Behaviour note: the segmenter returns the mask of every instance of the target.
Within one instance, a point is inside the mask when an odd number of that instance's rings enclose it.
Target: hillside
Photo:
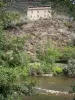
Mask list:
[[[40,1],[38,0],[39,1],[29,0],[19,0],[21,1],[11,2],[7,3],[6,9],[10,11],[18,11],[22,13],[26,13],[26,11],[29,5],[30,6],[35,6],[40,5]]]
[[[34,22],[28,22],[25,24],[24,24],[20,27],[16,26],[16,29],[13,29],[9,30],[10,33],[18,35],[28,35],[29,33],[30,37],[27,39],[26,46],[26,50],[32,54],[32,55],[35,54],[38,49],[42,49],[43,50],[48,47],[54,46],[55,47],[61,47],[65,46],[72,41],[73,38],[75,38],[75,22],[71,21],[70,22],[68,17],[64,15],[59,15],[61,16],[53,15],[55,16],[50,19],[39,20]]]

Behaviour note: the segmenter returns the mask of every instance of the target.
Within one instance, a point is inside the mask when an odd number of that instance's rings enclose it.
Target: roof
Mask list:
[[[50,9],[52,7],[50,6],[46,6],[48,5],[44,6],[35,6],[37,7],[33,6],[29,6],[28,9],[29,10],[33,10],[44,9]]]

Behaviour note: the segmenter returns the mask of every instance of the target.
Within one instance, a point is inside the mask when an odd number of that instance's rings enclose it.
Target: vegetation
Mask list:
[[[15,68],[8,68],[0,67],[0,99],[3,100],[20,100],[20,98],[22,94],[27,95],[31,95],[33,93],[33,89],[32,88],[34,85],[33,81],[32,83],[27,81],[26,76],[27,78],[26,72],[27,74],[26,68],[17,67]],[[22,82],[21,77],[24,77],[25,81],[26,82]]]
[[[49,4],[49,1],[52,6],[52,8],[56,9],[57,11],[65,13],[63,12],[65,12],[69,14],[70,14],[70,16],[75,18],[75,10],[74,12],[75,6],[75,0],[61,0],[63,1],[59,0],[53,0],[55,1],[51,0],[42,0],[41,3],[45,4]],[[51,4],[51,2],[52,2],[52,3]]]
[[[0,12],[1,13],[0,16],[0,28],[1,26],[5,29],[8,27],[12,27],[13,28],[14,27],[16,22],[20,19],[20,16],[18,12],[11,12],[3,10]]]
[[[37,52],[38,59],[47,63],[54,63],[58,58],[59,60],[59,57],[61,54],[59,50],[54,48],[47,48],[44,52],[40,51]]]
[[[29,75],[34,75],[34,76],[38,75],[42,75],[43,73],[43,71],[40,63],[36,62],[32,63],[29,63],[28,68]]]
[[[12,37],[9,35],[4,34],[6,33],[0,32],[0,94],[1,98],[0,99],[3,100],[10,100],[10,99],[14,100],[15,98],[14,96],[16,96],[16,99],[17,100],[17,96],[20,94],[23,94],[28,95],[32,93],[32,87],[35,85],[31,82],[28,83],[27,79],[26,81],[26,77],[25,80],[25,83],[17,83],[18,80],[19,82],[21,77],[25,77],[27,76],[27,72],[28,74],[26,67],[28,63],[28,57],[26,57],[27,55],[23,47],[25,42],[25,38],[23,37],[24,38],[18,37]]]
[[[60,58],[61,61],[67,63],[70,58],[71,58],[75,59],[75,47],[67,46],[68,47],[64,47],[62,53],[61,57]]]
[[[56,67],[58,66],[52,68],[54,76],[55,75],[57,75],[63,73],[63,71],[61,67]]]
[[[75,59],[70,59],[68,62],[68,66],[66,68],[65,67],[63,71],[65,75],[69,76],[70,77],[75,77]]]
[[[11,35],[4,30],[5,29],[9,26],[13,26],[14,25],[13,22],[16,21],[16,18],[19,19],[19,15],[18,13],[14,13],[8,12],[3,9],[3,5],[7,3],[3,3],[5,2],[0,1],[1,12],[0,13],[0,100],[21,100],[20,97],[20,96],[24,94],[25,95],[29,95],[33,94],[33,86],[35,86],[34,82],[31,82],[27,80],[27,76],[30,75],[37,75],[48,74],[53,73],[54,75],[58,75],[62,73],[63,73],[68,76],[73,77],[75,77],[75,45],[74,41],[72,42],[74,43],[69,46],[65,47],[64,46],[63,50],[56,48],[48,47],[43,50],[37,50],[36,55],[36,56],[38,60],[33,62],[32,63],[31,58],[30,56],[25,49],[25,43],[26,37],[24,36],[17,36]],[[73,10],[72,11],[73,16],[75,16],[73,11],[75,7],[75,5],[73,5],[73,2],[68,0],[64,1],[64,0],[60,3],[60,0],[56,0],[55,3],[60,4],[63,2],[63,3],[62,7],[64,4],[68,7],[69,4],[69,11]],[[68,66],[63,69],[62,67],[59,67],[54,64],[57,62],[61,62],[66,63],[64,62],[68,63]],[[43,3],[47,2],[47,0],[45,0],[41,3]],[[24,81],[25,82],[21,81],[24,76]]]
[[[11,35],[5,32],[4,28],[8,26],[12,22],[15,17],[12,13],[7,13],[5,10],[4,12],[0,12],[0,100],[21,100],[20,97],[20,95],[24,94],[25,95],[30,95],[34,92],[33,91],[34,82],[29,82],[27,79],[27,68],[26,68],[28,63],[28,59],[29,59],[26,52],[24,48],[25,40],[27,38],[18,36]],[[25,82],[20,82],[20,81],[23,76],[25,80]],[[1,6],[3,6],[3,2],[1,3],[0,1]]]
[[[69,76],[71,74],[67,71],[71,71],[71,67],[69,64],[70,59],[75,59],[75,47],[73,46],[67,46],[62,49],[63,50],[59,49],[49,48],[47,49],[43,52],[39,50],[38,52],[37,50],[37,54],[38,62],[31,63],[29,66],[29,71],[30,75],[38,75],[47,74],[54,73],[52,74],[57,75],[63,73],[64,73],[64,74]],[[57,64],[54,64],[59,62],[60,63],[64,63],[68,64],[68,65],[67,69],[64,65],[65,68],[63,70],[63,67],[59,67],[55,65]],[[75,67],[73,66],[72,66],[73,69]],[[75,73],[74,69],[73,70]]]
[[[34,75],[34,76],[46,74],[50,74],[54,72],[53,71],[52,68],[56,65],[53,63],[54,64],[43,62],[39,61],[41,62],[38,62],[30,63],[28,69],[29,75]]]

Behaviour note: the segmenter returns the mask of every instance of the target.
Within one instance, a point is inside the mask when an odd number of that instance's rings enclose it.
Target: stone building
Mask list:
[[[28,7],[27,14],[27,18],[30,20],[37,20],[42,18],[43,19],[50,18],[51,16],[51,7],[49,6],[43,6],[39,7]]]

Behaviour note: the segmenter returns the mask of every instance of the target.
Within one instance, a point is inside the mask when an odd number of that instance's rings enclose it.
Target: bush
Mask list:
[[[10,26],[10,27],[14,27],[16,22],[19,20],[20,20],[20,16],[18,12],[11,12],[2,10],[0,13],[0,23],[1,21],[0,25],[1,24],[3,28],[6,28]],[[14,23],[13,24],[13,22],[14,22]]]
[[[36,75],[49,74],[52,72],[52,66],[53,68],[54,64],[52,64],[44,62],[38,62],[40,63],[34,62],[36,63],[31,63],[27,66],[29,66],[28,69],[29,75],[35,75],[36,77]]]
[[[29,62],[29,58],[24,48],[25,41],[25,37],[21,37],[17,36],[14,37],[6,34],[0,30],[0,98],[1,96],[0,100],[15,100],[15,96],[16,98],[16,100],[19,100],[17,99],[21,96],[20,95],[24,94],[27,95],[31,95],[33,92],[33,86],[34,86],[33,82],[29,82],[26,80],[25,79],[25,83],[21,81],[20,83],[20,77],[25,77],[26,79],[27,75],[27,72],[28,74],[26,67],[27,69],[27,65]]]
[[[51,64],[55,63],[55,60],[56,62],[59,58],[61,54],[59,50],[57,49],[53,49],[49,48],[44,51],[46,52],[39,52],[37,53],[38,59],[47,63],[51,63]]]
[[[25,37],[22,37],[18,35],[19,36],[14,35],[16,36],[10,34],[6,34],[3,29],[8,27],[8,26],[12,24],[13,20],[15,23],[16,19],[18,19],[19,18],[18,13],[16,15],[15,12],[11,13],[12,12],[4,11],[1,7],[0,12],[0,100],[23,100],[19,98],[22,94],[26,95],[30,95],[34,92],[33,91],[34,82],[29,82],[31,81],[26,80],[27,74],[27,69],[26,69],[28,62],[29,62],[27,53],[26,52],[24,47],[25,45]],[[25,81],[20,81],[21,77],[25,77]],[[0,7],[2,6],[0,1]],[[4,0],[0,0],[2,1]]]
[[[4,33],[5,32],[0,32],[0,65],[4,66],[5,68],[6,66],[9,67],[7,66],[11,67],[22,66],[26,66],[29,61],[30,57],[29,56],[24,49],[25,39],[25,37],[23,37],[17,36],[13,37]]]
[[[53,64],[48,63],[44,62],[41,62],[41,69],[42,69],[44,74],[48,74],[52,73],[52,67],[55,65]]]
[[[40,63],[34,62],[36,63],[31,63],[28,65],[28,69],[29,75],[36,75],[34,76],[39,75],[43,74],[43,69],[42,71],[41,63]]]
[[[62,57],[61,55],[60,60],[63,60],[65,62],[69,62],[67,61],[71,58],[75,59],[75,47],[72,47],[68,46],[70,47],[65,47],[62,52]]]
[[[75,59],[70,59],[68,62],[68,66],[66,68],[65,67],[63,71],[65,75],[69,76],[70,77],[75,77]]]
[[[26,68],[20,68],[22,67],[17,68],[19,67],[15,68],[6,68],[0,67],[0,98],[1,96],[0,100],[8,100],[9,96],[14,98],[11,100],[14,100],[15,96],[16,96],[17,99],[19,95],[20,98],[20,95],[24,94],[25,95],[31,95],[33,92],[33,88],[32,88],[34,85],[34,83],[30,82],[29,83],[25,77],[25,82],[20,82],[21,77],[24,77],[22,76],[27,77],[27,72]]]
[[[53,67],[52,70],[54,75],[61,74],[63,71],[61,67]]]
[[[37,56],[41,63],[41,68],[44,74],[48,74],[52,73],[52,69],[55,65],[55,61],[56,63],[59,59],[61,55],[61,52],[57,49],[47,48],[49,49],[47,49],[43,52],[39,52],[41,51],[37,52]]]

